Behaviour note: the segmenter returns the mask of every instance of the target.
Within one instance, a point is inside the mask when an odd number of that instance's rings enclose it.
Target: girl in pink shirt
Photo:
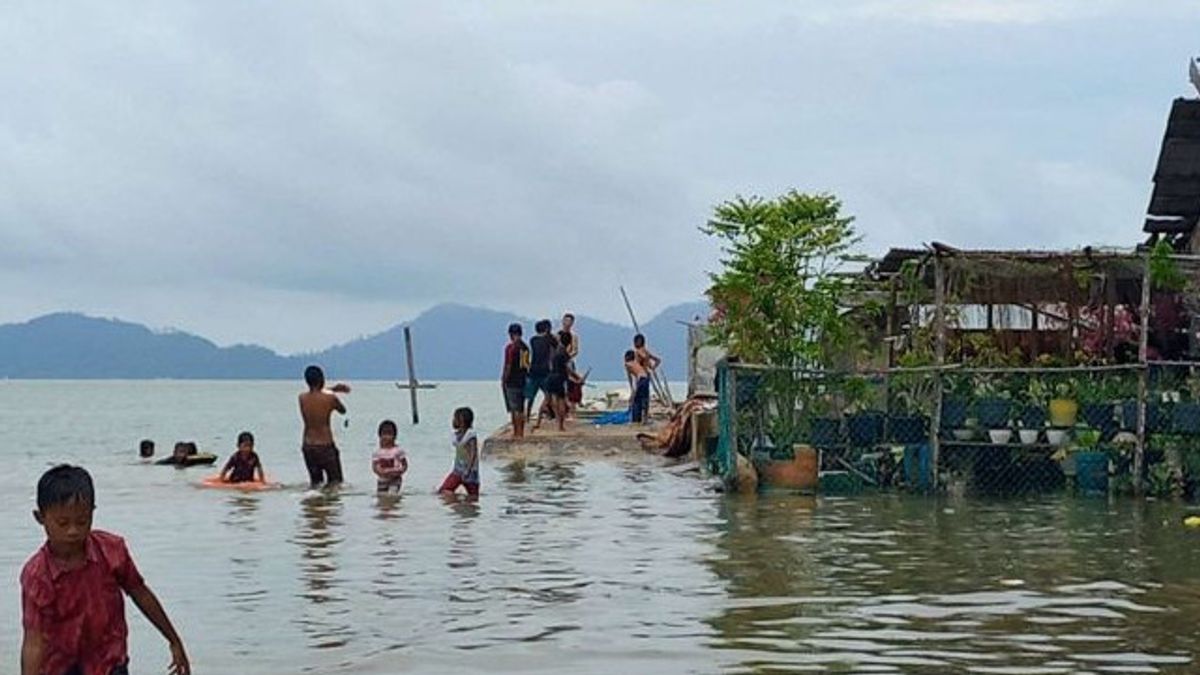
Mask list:
[[[398,432],[396,424],[391,420],[384,420],[379,425],[378,430],[379,446],[373,455],[372,462],[372,469],[377,477],[377,492],[381,494],[400,494],[403,476],[409,466],[405,451],[396,444],[396,439]]]

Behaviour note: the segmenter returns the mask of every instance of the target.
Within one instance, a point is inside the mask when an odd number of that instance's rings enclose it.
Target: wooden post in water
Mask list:
[[[1151,292],[1150,258],[1147,252],[1143,272],[1140,305],[1139,370],[1137,416],[1137,442],[1135,448],[1133,468],[1134,473],[1133,482],[1135,496],[1142,496],[1143,484],[1142,480],[1147,430],[1148,364],[1148,339]]]
[[[411,403],[412,423],[415,425],[419,423],[418,402],[417,392],[418,384],[415,373],[413,351],[410,327],[405,325],[403,332],[405,344],[408,379]]]
[[[940,253],[934,252],[934,293],[935,311],[934,318],[935,340],[935,363],[937,367],[935,387],[935,406],[932,412],[930,427],[931,455],[931,489],[936,492],[939,486],[938,477],[941,449],[940,430],[944,393],[946,338],[945,315],[945,272]]]

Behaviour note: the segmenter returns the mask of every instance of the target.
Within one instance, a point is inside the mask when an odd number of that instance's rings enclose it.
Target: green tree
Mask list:
[[[807,194],[792,190],[773,199],[739,197],[716,206],[714,217],[700,230],[722,242],[722,270],[710,274],[711,286],[707,292],[715,310],[710,329],[713,340],[746,361],[790,368],[817,368],[829,366],[852,338],[851,323],[842,315],[857,283],[851,276],[840,274],[851,261],[862,260],[854,251],[860,240],[853,226],[853,218],[841,214],[842,203],[831,194]]]

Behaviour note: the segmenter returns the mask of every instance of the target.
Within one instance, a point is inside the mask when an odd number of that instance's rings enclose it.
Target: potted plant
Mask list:
[[[1042,428],[1041,425],[1033,426],[1027,426],[1025,420],[1018,420],[1018,436],[1022,445],[1033,445],[1038,442]]]
[[[1117,410],[1115,381],[1110,374],[1094,374],[1079,378],[1077,386],[1077,400],[1080,405],[1080,416],[1085,424],[1101,433],[1101,440],[1107,440],[1113,437],[1120,428],[1116,416]]]
[[[851,445],[858,447],[871,447],[882,441],[883,427],[883,415],[878,411],[868,409],[869,397],[869,383],[860,375],[846,379],[843,391],[846,403],[846,430]]]
[[[945,381],[947,386],[943,393],[940,422],[942,429],[956,430],[965,427],[969,416],[970,409],[969,402],[972,392],[972,379],[961,375],[950,375]]]
[[[1076,480],[1076,487],[1083,493],[1106,493],[1108,489],[1109,454],[1100,449],[1102,434],[1100,430],[1082,426],[1076,433],[1075,451],[1069,454],[1069,460],[1073,460],[1073,470]]]
[[[1079,407],[1076,397],[1076,383],[1073,377],[1057,383],[1054,390],[1055,394],[1048,406],[1051,426],[1062,428],[1074,427],[1077,423]]]
[[[929,413],[935,404],[936,394],[936,380],[924,373],[902,372],[892,377],[892,388],[894,393],[892,412],[889,416],[888,427],[890,441],[902,445],[919,444],[929,439]],[[901,365],[909,365],[904,360]]]
[[[1047,407],[1050,396],[1050,389],[1048,384],[1042,379],[1038,377],[1031,377],[1021,392],[1022,408],[1020,414],[1020,421],[1023,428],[1031,429],[1044,427],[1047,421]]]
[[[1005,430],[1010,428],[1012,402],[1010,393],[999,388],[991,377],[983,376],[977,378],[975,390],[976,400],[976,416],[981,426],[990,430]]]
[[[833,397],[823,384],[809,401],[809,415],[807,415],[809,442],[814,446],[820,448],[829,448],[841,444],[842,438],[841,419],[833,414],[834,408]]]
[[[1190,435],[1200,435],[1200,378],[1194,373],[1189,373],[1186,382],[1186,389],[1187,399],[1176,403],[1173,407],[1172,415],[1174,431],[1179,434]]]

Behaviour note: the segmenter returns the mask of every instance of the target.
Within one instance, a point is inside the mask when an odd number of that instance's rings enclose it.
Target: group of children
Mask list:
[[[63,464],[48,470],[38,482],[35,519],[45,530],[46,541],[26,563],[20,576],[23,630],[21,656],[21,675],[129,675],[128,631],[124,611],[124,594],[128,596],[168,642],[171,654],[170,675],[190,675],[191,667],[182,641],[160,603],[141,576],[122,537],[91,528],[96,504],[93,480],[84,468]],[[454,410],[450,440],[455,450],[454,468],[438,488],[440,493],[453,493],[462,486],[472,499],[479,495],[479,453],[472,409],[465,407]],[[392,420],[383,420],[378,427],[378,444],[371,461],[380,494],[399,494],[408,465],[407,453],[396,444],[398,428]],[[262,462],[254,449],[254,436],[246,430],[237,436],[237,450],[222,468],[220,479],[227,482],[265,481]]]
[[[454,411],[451,443],[455,451],[454,466],[437,491],[444,493],[454,493],[461,485],[472,498],[479,495],[479,464],[477,436],[472,428],[474,419],[473,410],[464,406]],[[377,427],[378,445],[371,458],[371,468],[377,479],[378,494],[399,495],[403,485],[403,478],[409,467],[407,452],[397,444],[398,428],[394,421],[385,418]],[[219,480],[224,483],[266,482],[262,461],[254,449],[254,435],[244,430],[237,436],[237,449],[230,457],[219,474]]]
[[[508,328],[509,342],[505,345],[503,365],[500,379],[506,408],[511,417],[514,439],[524,437],[526,420],[532,417],[534,404],[540,391],[544,395],[533,430],[539,428],[544,417],[554,419],[560,431],[565,429],[565,421],[582,399],[582,391],[587,375],[580,375],[574,368],[580,345],[579,336],[574,330],[574,317],[570,312],[563,315],[560,331],[553,332],[551,320],[545,319],[535,322],[535,335],[526,343],[523,339],[523,326],[519,323],[511,323]]]

